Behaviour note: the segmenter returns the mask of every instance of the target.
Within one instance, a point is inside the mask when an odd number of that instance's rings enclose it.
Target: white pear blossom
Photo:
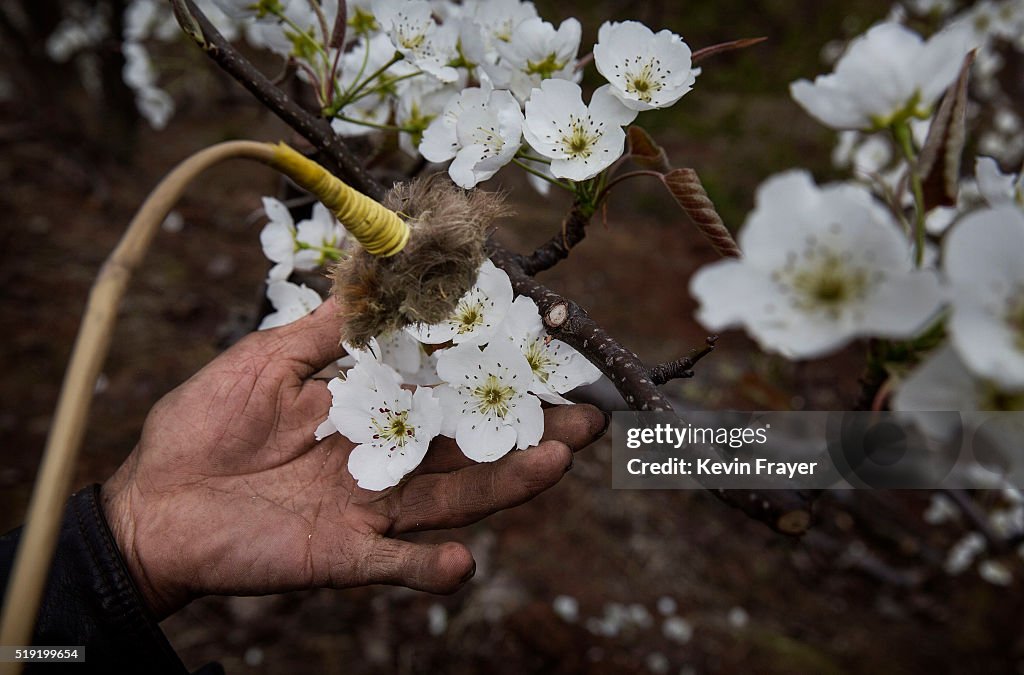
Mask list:
[[[429,125],[442,115],[446,106],[459,94],[460,89],[453,84],[441,84],[436,79],[419,77],[398,83],[398,100],[395,113],[396,124],[404,130],[399,137],[399,148],[414,158],[419,156],[418,148]]]
[[[970,46],[968,34],[963,30],[945,30],[925,41],[914,32],[896,23],[882,23],[871,28],[866,34],[855,39],[837,64],[833,73],[816,77],[814,84],[804,79],[791,83],[791,96],[812,115],[825,125],[838,129],[872,130],[886,127],[897,120],[928,116],[935,101],[953,81]]]
[[[743,325],[764,349],[792,358],[814,358],[834,351],[859,335],[909,339],[917,333],[936,312],[943,297],[933,272],[913,270],[910,245],[889,213],[861,185],[835,184],[818,188],[806,171],[790,171],[769,179],[757,190],[756,205],[738,239],[745,258],[716,262],[696,272],[691,282],[691,291],[701,304],[698,316],[704,325],[715,330]]]
[[[125,62],[122,74],[123,80],[134,92],[136,106],[140,113],[154,129],[160,130],[166,126],[175,109],[174,101],[166,91],[156,86],[157,75],[145,46],[136,42],[127,42],[121,46]]]
[[[436,373],[436,358],[428,354],[421,344],[407,332],[400,330],[378,338],[371,338],[369,345],[364,349],[358,349],[348,344],[342,344],[349,355],[338,361],[338,367],[350,367],[366,359],[373,359],[389,366],[398,372],[405,384],[431,385],[441,382]]]
[[[459,147],[457,127],[459,118],[467,111],[480,111],[486,108],[493,88],[488,82],[478,87],[465,88],[459,94],[448,101],[440,115],[434,119],[425,131],[419,150],[430,161],[443,162],[453,158],[457,154]]]
[[[348,470],[361,488],[380,491],[395,485],[421,463],[433,438],[439,434],[442,422],[440,402],[429,387],[421,387],[412,392],[402,388],[399,374],[388,366],[372,358],[359,361],[344,380],[336,378],[327,385],[333,397],[327,420],[317,428],[316,437],[320,440],[337,431],[356,445],[349,457]]]
[[[540,400],[528,392],[533,380],[531,369],[522,352],[507,340],[494,340],[481,350],[477,345],[460,345],[443,351],[438,358],[438,373],[446,384],[436,388],[444,413],[442,434],[454,438],[465,455],[478,462],[496,461],[514,448],[524,449],[538,443],[542,437],[544,420]]]
[[[632,121],[638,113],[626,107],[610,93],[610,85],[604,85],[595,91],[589,106],[583,103],[581,89],[577,84],[563,80],[545,80],[539,89],[535,89],[526,105],[526,113],[523,133],[529,144],[542,155],[552,160],[550,169],[554,176],[579,181],[594,177],[620,157],[624,149],[625,135],[622,126]]]
[[[326,264],[332,258],[329,254],[330,249],[340,250],[355,244],[348,241],[347,232],[325,206],[319,202],[314,205],[310,219],[301,220],[297,228],[288,209],[280,200],[265,196],[262,203],[269,220],[260,233],[261,246],[266,257],[275,264],[268,273],[268,281],[286,280],[294,270],[311,271]]]
[[[967,10],[953,21],[971,30],[977,43],[988,48],[990,42],[994,39],[1004,39],[1011,40],[1018,39],[1024,26],[1024,5],[1017,0],[1005,0],[1001,2],[995,2],[991,0],[983,0],[972,4]]]
[[[121,47],[125,62],[122,73],[123,81],[135,91],[141,88],[155,86],[156,78],[156,72],[152,65],[148,52],[142,44],[135,42],[128,42]]]
[[[493,66],[485,66],[486,72],[497,88],[507,88],[522,102],[527,100],[532,90],[547,79],[576,80],[577,74],[575,70],[576,58],[581,38],[581,24],[574,18],[565,19],[556,31],[553,25],[538,18],[530,18],[519,23],[508,41],[500,40],[495,44],[501,59]]]
[[[559,404],[572,403],[560,395],[583,385],[592,383],[601,377],[600,371],[576,350],[562,341],[550,338],[545,331],[536,303],[530,297],[520,296],[513,302],[504,326],[504,331],[509,341],[521,350],[532,370],[533,380],[530,391],[548,403]]]
[[[386,35],[378,34],[368,38],[363,38],[349,51],[342,56],[340,61],[338,89],[346,95],[355,93],[355,88],[363,83],[365,79],[385,66],[395,54],[395,49],[391,41]],[[364,135],[375,131],[374,125],[382,125],[388,123],[392,110],[391,98],[386,91],[379,91],[362,97],[341,109],[338,117],[332,121],[332,128],[336,133],[347,136]],[[389,67],[382,77],[384,81],[415,72],[415,68],[404,61]],[[380,81],[374,81],[364,87],[362,92],[379,87]],[[353,122],[339,118],[344,117],[357,121]],[[369,124],[358,124],[363,121]]]
[[[855,131],[846,130],[839,133],[839,142],[833,152],[832,157],[833,165],[839,168],[850,168],[856,176],[860,177],[877,175],[892,164],[894,154],[892,143],[882,134],[863,135]],[[893,180],[886,183],[894,185],[902,172],[902,168],[897,168]]]
[[[480,100],[484,90],[467,89],[447,106],[444,114],[436,119],[426,131],[419,150],[427,160],[441,162],[455,158],[448,170],[452,180],[461,187],[469,189],[490,178],[514,157],[522,142],[523,116],[518,103],[507,90],[494,90],[489,92],[486,99]]]
[[[299,285],[286,281],[273,281],[268,284],[266,295],[276,311],[263,318],[258,329],[263,330],[278,327],[295,321],[309,314],[322,303],[322,299],[317,292],[304,285]]]
[[[145,87],[135,91],[135,103],[140,114],[150,125],[153,129],[162,130],[167,126],[176,108],[174,101],[168,92],[158,87]]]
[[[48,57],[52,60],[59,63],[66,62],[82,51],[96,47],[110,32],[109,23],[105,13],[97,11],[89,14],[78,16],[74,15],[63,18],[46,40],[45,49]]]
[[[993,585],[1000,586],[1010,586],[1013,582],[1013,575],[1009,568],[1001,562],[994,560],[985,560],[978,564],[979,576],[984,580]]]
[[[945,571],[951,575],[959,575],[971,567],[978,556],[983,553],[986,547],[986,542],[983,536],[977,532],[969,532],[950,549],[945,564]]]
[[[480,269],[476,283],[459,301],[451,318],[441,323],[432,325],[416,324],[406,329],[418,340],[427,344],[441,344],[451,341],[457,344],[483,344],[500,328],[511,306],[513,292],[508,275],[489,260],[485,260]]]
[[[1020,207],[1024,208],[1024,172],[1016,175],[1002,173],[996,160],[990,157],[978,157],[975,166],[975,173],[979,190],[982,196],[990,206],[1011,205],[1015,204]]]
[[[458,76],[456,69],[447,64],[456,58],[457,31],[453,25],[439,26],[433,17],[430,4],[424,0],[376,0],[373,4],[373,12],[379,24],[391,40],[395,48],[408,60],[419,68],[445,82],[453,82]]]
[[[274,281],[287,279],[295,268],[296,238],[296,230],[293,219],[287,207],[278,200],[270,197],[264,197],[262,200],[265,212],[269,220],[260,233],[260,241],[264,254],[270,261],[275,263],[268,274],[268,281]]]
[[[953,344],[963,361],[974,374],[1008,388],[1024,388],[1024,244],[1024,212],[1013,206],[1004,206],[971,213],[958,223],[945,238],[943,269],[951,287],[953,310],[948,326]]]
[[[928,411],[971,411],[987,409],[986,400],[988,387],[980,380],[973,376],[950,346],[944,345],[933,352],[901,382],[892,400],[892,409],[903,412]]]
[[[526,20],[538,18],[538,14],[533,2],[525,2],[521,0],[485,0],[476,3],[473,19],[481,27],[486,47],[496,53],[498,43],[512,43],[515,29]]]
[[[294,259],[294,268],[308,271],[321,267],[334,258],[329,255],[329,249],[341,250],[349,244],[346,230],[328,209],[318,201],[313,207],[311,217],[298,222],[295,236],[297,249]]]
[[[593,50],[596,69],[611,83],[611,92],[628,108],[639,111],[670,107],[692,88],[700,69],[692,69],[690,48],[679,36],[666,29],[654,34],[647,26],[635,21],[605,22],[600,28],[598,41]]]
[[[929,437],[945,443],[966,424],[975,429],[975,436],[983,435],[991,448],[1001,447],[1012,456],[1017,456],[1021,432],[1015,418],[1002,418],[986,424],[991,417],[983,412],[1024,412],[1024,387],[1015,390],[1008,390],[989,380],[974,376],[951,346],[947,344],[937,349],[921,364],[900,382],[891,403],[893,410],[907,414],[919,429]],[[1013,439],[1008,442],[1003,438],[1006,421],[1017,427],[1010,435]],[[977,477],[967,476],[963,479],[975,481]],[[952,414],[939,414],[944,412],[957,411]]]

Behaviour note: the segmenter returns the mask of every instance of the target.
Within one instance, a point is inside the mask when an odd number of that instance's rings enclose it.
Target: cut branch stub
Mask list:
[[[558,329],[565,323],[569,315],[569,310],[568,303],[564,301],[554,303],[550,306],[544,316],[544,322],[547,328],[552,329]]]
[[[969,73],[977,50],[973,50],[966,55],[957,78],[948,89],[929,129],[918,163],[924,197],[924,207],[926,211],[938,206],[955,206],[957,202],[961,158],[966,136],[966,113]]]
[[[741,252],[732,235],[725,226],[695,171],[687,168],[673,170],[663,175],[662,181],[680,206],[694,222],[700,232],[705,236],[717,253],[723,257],[741,257]]]

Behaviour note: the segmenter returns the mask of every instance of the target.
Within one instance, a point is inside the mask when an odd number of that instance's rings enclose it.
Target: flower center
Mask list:
[[[472,394],[477,400],[477,410],[486,415],[492,413],[504,418],[509,411],[511,401],[515,394],[515,388],[503,384],[495,375],[491,374],[487,378],[484,383],[474,388]]]
[[[459,305],[456,311],[455,322],[457,325],[457,331],[460,335],[471,332],[481,325],[484,319],[484,312],[483,307],[479,301],[462,301]]]
[[[568,130],[563,132],[561,140],[564,152],[572,158],[588,159],[593,152],[593,146],[600,137],[600,133],[592,132],[589,127],[589,117],[585,120],[571,115]]]
[[[773,274],[774,281],[784,285],[794,307],[805,312],[821,312],[831,319],[837,319],[844,307],[864,298],[871,284],[867,272],[852,265],[847,257],[830,250],[810,247],[804,252],[802,264],[797,264],[795,255],[784,267]]]
[[[373,440],[381,440],[393,444],[388,451],[393,451],[397,448],[403,448],[408,440],[415,437],[415,428],[409,424],[407,419],[409,414],[408,410],[397,412],[385,407],[379,407],[378,411],[379,415],[372,418],[372,423],[376,432],[373,436]]]
[[[627,93],[635,94],[639,100],[649,103],[653,94],[664,88],[663,76],[661,72],[660,61],[656,59],[650,59],[636,71],[627,73],[626,80],[626,88]]]
[[[480,145],[484,146],[484,157],[487,158],[498,154],[504,146],[504,141],[494,126],[481,126],[474,129],[472,139],[474,144]]]
[[[549,378],[550,372],[554,362],[547,354],[544,348],[544,342],[543,338],[538,338],[528,345],[525,351],[526,358],[534,374],[542,383],[546,383]]]
[[[411,51],[416,51],[422,46],[426,39],[426,26],[415,23],[403,14],[399,14],[396,18],[394,23],[395,31],[399,44],[403,47]]]
[[[565,68],[566,62],[558,60],[556,53],[550,52],[544,59],[537,61],[527,60],[526,73],[530,75],[536,74],[541,76],[541,79],[549,79],[557,72]]]

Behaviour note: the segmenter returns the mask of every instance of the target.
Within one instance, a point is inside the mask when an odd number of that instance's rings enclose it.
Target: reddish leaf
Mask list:
[[[339,0],[337,7],[337,11],[335,21],[329,43],[329,47],[333,49],[341,49],[344,45],[347,28],[347,4],[346,0]]]
[[[669,172],[671,168],[666,151],[652,139],[650,135],[642,128],[637,126],[629,126],[627,130],[630,157],[638,166],[663,173]]]
[[[972,50],[965,58],[958,77],[948,89],[930,127],[927,137],[919,157],[917,169],[921,177],[926,211],[938,206],[954,206],[957,201],[960,165],[966,134],[965,126],[969,73],[977,50]]]
[[[706,237],[716,251],[723,257],[741,257],[740,249],[719,215],[694,170],[686,168],[673,170],[664,174],[662,178],[663,182],[677,202],[697,226],[698,230]]]

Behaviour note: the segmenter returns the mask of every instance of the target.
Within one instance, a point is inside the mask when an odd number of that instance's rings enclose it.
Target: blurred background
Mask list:
[[[206,598],[167,620],[162,626],[188,667],[219,659],[230,673],[624,673],[827,673],[1024,672],[1024,561],[1012,551],[991,554],[1010,573],[1009,580],[949,561],[977,524],[955,509],[942,517],[931,494],[911,492],[827,493],[818,500],[814,529],[798,541],[782,537],[701,492],[612,491],[609,436],[577,458],[574,468],[556,488],[530,503],[449,535],[469,545],[479,563],[476,578],[457,594],[444,598],[393,588],[306,592],[260,598]],[[70,0],[9,1],[0,11],[0,309],[3,320],[0,426],[0,529],[20,524],[90,283],[148,190],[177,162],[204,146],[229,138],[293,139],[293,134],[183,39],[155,43],[150,54],[177,109],[161,131],[143,121],[121,76],[120,26],[126,2],[75,3]],[[644,3],[538,1],[540,15],[551,22],[575,15],[584,24],[583,54],[605,20],[635,19],[680,33],[694,49],[741,37],[766,36],[763,45],[708,59],[693,91],[671,110],[646,113],[641,123],[665,146],[674,165],[696,168],[729,227],[740,226],[761,180],[788,167],[807,167],[821,180],[838,175],[829,159],[836,135],[811,120],[787,95],[790,81],[829,71],[828,53],[888,14],[892,3],[764,0],[685,4],[652,0]],[[96,396],[75,486],[103,481],[131,451],[149,407],[258,322],[267,263],[259,248],[260,196],[282,194],[280,181],[261,167],[237,162],[212,171],[188,191],[130,286]],[[540,278],[579,304],[649,364],[678,358],[705,341],[686,287],[693,270],[716,257],[659,184],[634,181],[618,193],[569,260]],[[795,365],[760,353],[741,333],[727,333],[690,379],[665,386],[682,407],[754,409],[849,409],[858,403],[864,344],[824,360]],[[498,236],[516,250],[529,250],[556,232],[569,200],[537,197],[518,172],[504,171],[486,186],[509,190],[517,213],[502,223]],[[111,32],[83,57],[62,55],[46,42],[68,16],[111,22]],[[277,73],[282,64],[264,52],[251,54],[266,73]],[[1019,57],[1009,57],[1003,77],[1021,79]],[[983,508],[1000,508],[1002,496],[980,497]],[[622,404],[606,392],[598,392],[610,408]]]

